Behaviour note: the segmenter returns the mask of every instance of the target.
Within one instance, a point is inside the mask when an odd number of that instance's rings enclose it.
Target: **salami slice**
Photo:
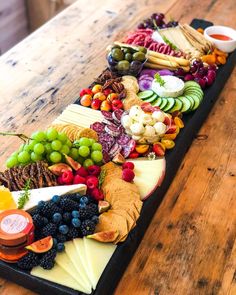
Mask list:
[[[117,125],[113,123],[114,122],[106,119],[103,119],[102,122],[103,123],[106,125],[109,125],[111,126],[114,125],[112,126],[117,127]]]
[[[128,158],[128,157],[130,154],[132,150],[130,146],[126,145],[128,146],[124,146],[121,152],[121,154],[125,157],[123,158]]]
[[[112,113],[108,111],[101,111],[101,112],[105,119],[109,120],[113,120],[112,115]]]
[[[104,151],[102,152],[103,154],[103,162],[106,163],[110,161],[111,159],[111,158],[108,153],[109,152]]]
[[[100,133],[104,131],[105,125],[104,124],[99,122],[96,122],[91,125],[90,126],[91,130],[92,129],[98,133]]]
[[[114,137],[105,132],[104,132],[100,134],[99,135],[99,141],[102,145],[102,143],[107,143],[111,146],[113,145],[115,141]]]
[[[121,134],[117,139],[117,143],[121,145],[121,146],[125,146],[130,141],[130,137],[129,136],[125,134]]]
[[[111,125],[106,125],[105,127],[105,131],[110,135],[116,137],[118,137],[120,134],[121,133],[119,129],[117,129],[119,128],[115,126],[115,127]]]
[[[114,143],[116,144],[111,148],[109,152],[109,155],[112,159],[117,153],[121,153],[119,152],[123,149],[122,148],[118,143]]]
[[[119,109],[117,110],[115,110],[112,114],[112,116],[115,121],[120,123],[122,114],[123,114],[123,110]]]

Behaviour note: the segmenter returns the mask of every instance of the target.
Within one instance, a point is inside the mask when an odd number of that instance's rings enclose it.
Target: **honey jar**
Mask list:
[[[16,262],[23,256],[27,253],[26,246],[30,244],[34,241],[34,227],[32,219],[30,215],[26,212],[22,210],[16,209],[6,210],[0,213],[0,259],[7,262],[12,263]]]

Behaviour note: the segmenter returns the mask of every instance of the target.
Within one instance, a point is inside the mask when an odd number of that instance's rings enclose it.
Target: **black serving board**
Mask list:
[[[162,185],[144,202],[140,217],[137,222],[137,226],[131,231],[126,241],[119,245],[105,269],[100,279],[96,289],[92,295],[111,295],[114,291],[117,285],[135,252],[153,216],[163,199],[181,163],[183,158],[190,146],[193,140],[212,108],[231,73],[236,63],[236,50],[227,58],[227,63],[218,69],[216,79],[213,85],[204,91],[204,98],[198,109],[194,112],[184,116],[185,127],[183,128],[175,141],[176,144],[174,149],[167,153],[166,158],[166,174]],[[12,281],[40,294],[61,295],[81,295],[83,294],[74,290],[30,275],[30,273],[19,269],[16,265],[6,263],[0,260],[0,276]],[[205,28],[213,24],[204,20],[194,19],[190,25],[195,28],[201,27]]]

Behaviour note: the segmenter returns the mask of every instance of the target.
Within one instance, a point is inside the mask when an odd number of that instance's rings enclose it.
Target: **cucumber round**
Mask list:
[[[158,95],[157,94],[153,94],[152,96],[146,99],[145,98],[145,102],[147,102],[151,103],[155,101],[158,97]]]
[[[138,93],[138,97],[143,100],[145,100],[152,96],[154,93],[152,90],[145,90],[147,91],[143,91]]]
[[[168,102],[166,106],[162,109],[164,112],[168,112],[171,108],[172,109],[175,104],[175,99],[170,97],[171,98],[166,98]]]
[[[188,111],[191,110],[191,104],[190,100],[188,100],[185,96],[181,96],[177,98],[181,101],[182,101],[183,105],[181,111],[182,113],[183,111],[183,113]]]
[[[162,98],[162,102],[160,106],[159,106],[162,111],[168,103],[168,102],[167,98]]]
[[[175,98],[175,105],[172,107],[173,108],[168,111],[171,113],[172,113],[176,111],[181,111],[183,104],[183,102],[177,98]]]
[[[162,103],[162,98],[160,97],[158,97],[155,101],[151,103],[153,105],[151,106],[156,106],[160,107],[160,106]]]

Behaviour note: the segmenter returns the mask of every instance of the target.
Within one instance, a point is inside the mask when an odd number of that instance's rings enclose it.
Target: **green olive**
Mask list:
[[[124,55],[121,49],[117,48],[113,49],[112,48],[111,54],[113,58],[117,61],[120,61],[124,59]]]
[[[141,61],[141,62],[145,60],[145,58],[146,58],[144,53],[140,51],[133,54],[133,60]]]
[[[123,47],[122,50],[124,53],[124,54],[128,53],[132,53],[132,50],[131,52],[130,48]]]
[[[141,46],[138,47],[139,51],[140,51],[146,54],[147,53],[147,49],[145,47]]]
[[[117,69],[120,71],[125,71],[129,70],[130,65],[129,61],[125,60],[121,60],[123,61],[119,61],[117,65]]]
[[[118,45],[112,45],[112,49],[119,48],[117,49],[121,49],[122,48]]]
[[[125,56],[125,60],[130,61],[132,61],[132,54],[130,53],[126,53]]]

